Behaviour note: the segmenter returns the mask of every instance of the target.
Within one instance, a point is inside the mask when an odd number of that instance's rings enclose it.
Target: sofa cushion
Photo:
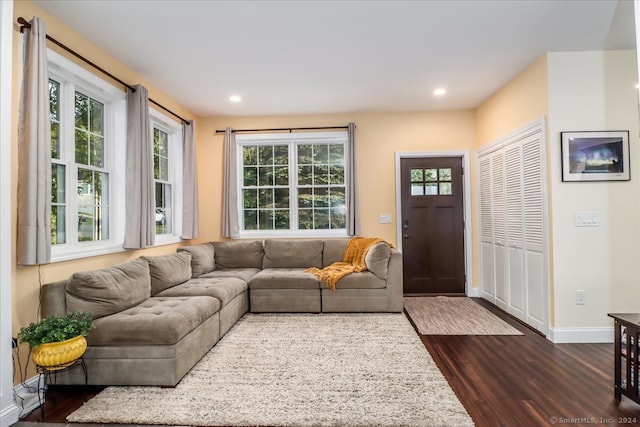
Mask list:
[[[270,239],[264,241],[264,260],[262,263],[262,268],[306,268],[311,267],[322,268],[322,249],[324,246],[322,240],[286,240]]]
[[[365,272],[352,273],[345,276],[336,283],[336,289],[382,289],[386,288],[387,281],[378,277],[370,271],[363,271]]]
[[[188,281],[184,283],[170,288],[158,294],[157,297],[206,296],[210,296],[219,300],[223,308],[226,305],[237,296],[247,291],[248,286],[246,282],[238,278],[204,278],[200,277]]]
[[[265,269],[261,271],[252,278],[249,283],[250,290],[259,289],[319,289],[320,285],[319,281],[313,274],[306,272],[301,268],[277,268],[273,269]]]
[[[212,243],[197,244],[199,245],[181,247],[177,248],[177,252],[187,252],[191,254],[191,263],[192,277],[194,278],[211,271],[215,270],[214,251],[214,247]]]
[[[324,241],[323,258],[323,268],[335,262],[340,262],[343,260],[344,252],[348,244],[350,239],[328,239]]]
[[[264,251],[262,241],[232,241],[230,242],[214,242],[215,261],[216,269],[254,268],[258,269],[262,269]]]
[[[199,276],[199,278],[238,278],[248,283],[256,274],[260,272],[260,269],[254,268],[235,268],[237,269],[220,270],[216,270]]]
[[[192,274],[191,269],[191,254],[188,252],[180,252],[178,253],[160,256],[143,256],[142,258],[148,261],[151,279],[151,295],[154,295],[168,288],[185,282],[190,279]]]
[[[195,297],[155,297],[149,298],[136,306],[115,314],[95,320],[96,327],[87,337],[89,345],[95,346],[114,345],[174,345],[207,319],[218,312],[221,306],[217,299],[205,296],[197,296]]]
[[[76,310],[91,312],[94,319],[122,311],[134,306],[150,297],[151,289],[151,283],[148,263],[142,257],[128,262],[98,270],[77,272],[72,275],[67,285],[66,296],[66,306],[68,312]]]
[[[386,280],[389,260],[391,251],[391,247],[385,242],[380,242],[369,249],[365,257],[365,262],[367,269],[381,279]]]

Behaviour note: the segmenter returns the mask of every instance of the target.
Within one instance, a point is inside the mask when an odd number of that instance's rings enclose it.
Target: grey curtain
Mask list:
[[[45,23],[34,16],[29,31],[25,33],[23,76],[19,113],[18,146],[18,194],[17,207],[18,211],[17,248],[18,263],[22,265],[32,265],[48,263],[51,259],[51,146],[47,56]]]
[[[236,144],[235,134],[231,128],[227,128],[225,132],[224,141],[223,176],[223,201],[222,224],[222,237],[233,238],[239,236],[238,199],[237,173]]]
[[[126,225],[125,225],[124,248],[129,249],[145,248],[154,244],[155,238],[155,203],[153,153],[153,143],[149,116],[148,97],[148,90],[140,85],[135,85],[135,91],[127,88],[127,132],[125,202]]]
[[[346,173],[346,205],[347,209],[346,228],[347,234],[351,236],[360,234],[360,217],[358,205],[356,174],[355,138],[355,129],[356,127],[354,123],[348,123],[347,158],[345,159]]]
[[[183,142],[184,146],[183,165],[183,204],[182,227],[182,239],[194,239],[199,237],[198,196],[195,133],[193,120],[183,123]]]

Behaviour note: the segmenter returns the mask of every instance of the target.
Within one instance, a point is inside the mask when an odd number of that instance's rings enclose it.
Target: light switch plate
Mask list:
[[[392,220],[392,215],[390,214],[379,214],[379,223],[382,224],[391,224]]]
[[[574,218],[574,225],[577,227],[599,227],[599,212],[576,212]]]

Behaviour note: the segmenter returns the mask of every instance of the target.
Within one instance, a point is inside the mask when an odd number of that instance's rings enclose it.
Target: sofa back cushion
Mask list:
[[[151,295],[155,295],[160,292],[166,289],[185,282],[192,278],[191,259],[191,255],[188,251],[178,252],[178,253],[160,256],[142,256],[148,262],[149,266],[151,281]]]
[[[365,262],[367,269],[381,279],[386,280],[389,260],[391,251],[391,247],[385,242],[380,242],[369,249],[365,257]]]
[[[322,240],[286,240],[270,239],[264,241],[264,255],[263,268],[306,268],[311,267],[322,268],[322,263],[323,249],[324,245]]]
[[[98,270],[77,272],[72,275],[67,285],[66,300],[66,306],[67,312],[76,310],[91,312],[94,319],[116,313],[137,305],[149,297],[151,292],[151,282],[148,262],[143,259],[139,258],[126,263]]]
[[[328,239],[324,241],[323,260],[323,268],[335,262],[340,262],[343,260],[344,252],[347,246],[350,239]]]
[[[195,278],[203,274],[211,272],[215,270],[214,251],[214,247],[212,243],[206,243],[190,246],[178,247],[177,252],[187,252],[191,254],[191,269],[192,277]]]
[[[254,268],[262,269],[264,251],[262,241],[228,241],[223,242],[214,242],[215,262],[216,269]]]

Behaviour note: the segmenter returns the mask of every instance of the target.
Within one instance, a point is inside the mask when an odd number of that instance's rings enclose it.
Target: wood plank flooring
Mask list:
[[[621,403],[615,402],[613,390],[613,344],[553,344],[537,333],[484,300],[475,300],[524,333],[524,336],[421,336],[422,341],[477,426],[548,426],[564,424],[577,425],[640,425],[640,406],[623,397]],[[66,416],[100,391],[100,387],[63,387],[50,391],[43,420],[39,410],[33,412],[15,426],[20,427],[47,427],[41,423],[65,423]]]
[[[581,425],[640,425],[640,406],[624,397],[619,404],[614,398],[613,383],[613,344],[553,344],[545,338],[484,300],[475,300],[524,333],[524,336],[422,336],[421,339],[474,421],[477,426],[542,426],[562,424]]]

